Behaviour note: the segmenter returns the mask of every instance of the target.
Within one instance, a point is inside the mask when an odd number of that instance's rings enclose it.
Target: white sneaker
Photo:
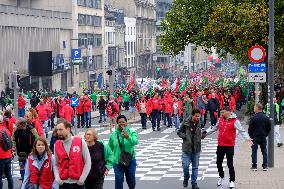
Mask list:
[[[224,180],[224,178],[219,177],[217,184],[217,186],[221,186]]]
[[[229,185],[229,188],[231,189],[235,188],[235,184],[232,180]]]

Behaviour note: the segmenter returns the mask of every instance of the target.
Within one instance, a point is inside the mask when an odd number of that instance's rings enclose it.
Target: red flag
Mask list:
[[[130,82],[127,90],[130,91],[133,87],[135,83],[135,79],[134,74],[131,74],[130,78]]]

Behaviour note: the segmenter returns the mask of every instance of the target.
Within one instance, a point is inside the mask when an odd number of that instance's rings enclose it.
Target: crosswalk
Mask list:
[[[142,129],[140,124],[130,124],[129,127],[133,129],[138,133],[139,139],[139,143],[136,147],[137,157],[136,155],[137,162],[137,166],[136,175],[137,179],[145,181],[158,180],[165,178],[175,178],[179,180],[183,180],[183,174],[181,158],[182,148],[182,140],[177,137],[175,128],[170,128],[162,127],[161,131],[152,131],[152,128]],[[202,151],[200,156],[198,180],[203,180],[207,178],[219,178],[218,173],[216,165],[216,159],[217,139],[211,138],[205,138],[202,142]],[[93,127],[98,133],[99,137],[107,143],[110,132],[109,127],[100,127],[94,124]],[[20,177],[18,162],[13,162],[13,177]],[[112,169],[104,180],[114,180],[114,173]],[[84,137],[85,131],[78,132],[78,136]],[[226,163],[226,158],[224,161],[224,166]]]

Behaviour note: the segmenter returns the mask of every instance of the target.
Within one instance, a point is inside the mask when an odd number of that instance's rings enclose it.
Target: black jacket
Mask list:
[[[106,108],[106,101],[104,99],[100,99],[97,106],[99,109],[100,110],[105,110]]]
[[[183,123],[177,134],[178,134],[179,137],[183,139],[182,147],[182,151],[186,153],[199,152],[201,151],[201,128],[200,123],[197,123],[195,126],[194,123],[190,120],[188,120]]]
[[[268,136],[271,129],[271,123],[269,119],[263,112],[258,112],[260,113],[257,113],[250,119],[248,131],[249,135],[251,138],[256,137],[266,137]]]
[[[219,111],[220,107],[218,100],[215,98],[211,98],[210,100],[209,98],[208,105],[209,106],[207,106],[210,113],[212,113],[218,111]]]

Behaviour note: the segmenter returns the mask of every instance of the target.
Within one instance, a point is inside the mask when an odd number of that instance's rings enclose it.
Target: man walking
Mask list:
[[[183,123],[177,134],[178,134],[179,137],[183,139],[182,148],[182,162],[184,177],[183,186],[186,187],[188,186],[188,182],[190,177],[189,170],[189,166],[191,162],[192,164],[192,175],[191,179],[192,189],[199,189],[198,185],[197,184],[198,170],[200,154],[201,150],[201,130],[200,119],[201,113],[199,109],[192,109],[191,116],[191,118]]]
[[[217,156],[217,162],[216,162],[219,174],[219,179],[217,185],[221,186],[224,180],[224,172],[222,164],[224,159],[225,154],[226,155],[227,161],[227,165],[229,169],[230,180],[229,188],[231,189],[235,188],[235,172],[233,163],[234,153],[234,149],[236,138],[236,129],[241,134],[244,139],[246,139],[249,145],[252,146],[252,140],[251,140],[234,113],[232,113],[230,107],[226,106],[222,109],[221,113],[221,117],[218,122],[214,127],[209,127],[205,132],[204,130],[202,138],[205,138],[205,136],[209,135],[219,130],[218,137]]]
[[[71,136],[71,124],[63,119],[59,119],[56,126],[58,137],[61,140],[57,140],[54,146],[54,150],[55,154],[54,155],[55,159],[54,172],[55,179],[59,185],[59,189],[84,189],[84,183],[90,171],[91,167],[91,160],[89,151],[86,142],[79,137]]]
[[[251,154],[252,160],[252,165],[251,170],[256,171],[257,171],[257,152],[258,146],[259,144],[263,157],[263,161],[262,168],[263,166],[263,171],[267,171],[267,147],[266,149],[267,142],[266,137],[268,136],[271,129],[271,124],[269,119],[263,112],[263,108],[262,104],[258,103],[254,106],[254,109],[255,115],[250,119],[248,132],[250,137],[253,139],[252,152],[252,156]]]

